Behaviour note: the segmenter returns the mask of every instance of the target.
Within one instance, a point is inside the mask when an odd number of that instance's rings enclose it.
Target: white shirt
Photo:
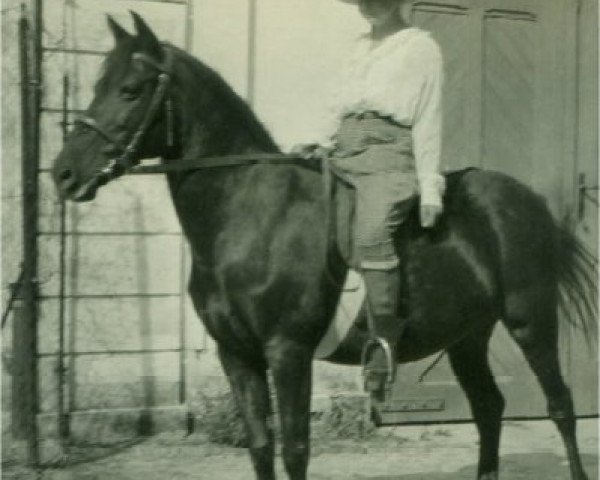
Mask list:
[[[330,108],[330,117],[322,139],[318,143],[330,145],[343,117],[350,113],[359,113],[367,111],[375,111],[391,117],[400,124],[412,127],[413,147],[422,204],[441,205],[441,195],[444,189],[444,178],[439,174],[441,142],[441,92],[443,80],[443,65],[441,53],[438,45],[428,32],[415,27],[410,27],[392,34],[379,43],[374,43],[369,33],[363,34],[357,39],[355,51],[344,68]]]

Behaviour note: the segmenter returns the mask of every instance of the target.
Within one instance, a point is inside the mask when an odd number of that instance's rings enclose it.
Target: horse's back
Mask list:
[[[556,294],[558,286],[558,268],[560,252],[559,235],[560,230],[550,212],[544,198],[516,179],[498,172],[473,169],[456,176],[456,187],[449,199],[449,215],[460,216],[471,243],[484,253],[490,268],[497,293],[501,315],[526,316],[545,303],[548,313],[556,311]]]
[[[488,233],[489,237],[493,240],[490,246],[496,257],[498,272],[506,286],[517,288],[532,281],[556,283],[553,272],[556,267],[558,234],[559,230],[544,198],[519,181],[507,175],[498,172],[473,169],[464,173],[459,190],[459,203],[467,200],[470,206],[466,214],[477,216],[481,221],[480,228]]]

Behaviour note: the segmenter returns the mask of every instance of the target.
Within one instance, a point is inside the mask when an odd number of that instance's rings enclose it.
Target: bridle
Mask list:
[[[203,157],[192,159],[180,159],[167,164],[139,166],[140,160],[137,155],[141,142],[161,108],[165,108],[166,122],[166,144],[169,148],[174,146],[174,132],[173,103],[169,91],[172,75],[173,51],[168,47],[163,49],[165,60],[161,64],[145,53],[136,52],[132,56],[132,60],[142,62],[159,72],[157,79],[157,85],[141,122],[139,126],[126,146],[92,117],[83,115],[76,119],[75,123],[90,129],[110,144],[111,150],[118,151],[118,156],[109,160],[106,166],[101,169],[95,174],[78,190],[84,193],[97,188],[126,173],[141,174],[152,174],[187,171],[204,168],[214,168],[249,165],[259,163],[266,163],[276,165],[297,164],[313,170],[321,170],[320,162],[316,163],[312,161],[299,161],[298,157],[282,153],[248,153],[228,155],[216,157]]]
[[[170,48],[163,48],[165,59],[163,63],[158,62],[145,53],[137,52],[133,54],[132,60],[141,62],[153,68],[159,72],[157,79],[157,85],[140,124],[127,145],[125,145],[109,132],[107,128],[99,124],[94,118],[84,115],[75,120],[76,124],[82,125],[92,130],[109,143],[113,150],[118,151],[118,156],[109,160],[108,164],[93,176],[83,188],[96,188],[121,175],[139,163],[139,159],[136,155],[142,140],[162,107],[165,109],[167,127],[166,132],[166,143],[168,147],[172,147],[174,143],[173,104],[169,91],[171,79],[172,58],[173,54]]]

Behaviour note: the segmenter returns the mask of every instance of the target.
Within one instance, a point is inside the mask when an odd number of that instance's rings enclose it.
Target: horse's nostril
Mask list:
[[[59,179],[63,181],[71,178],[72,174],[71,170],[67,169],[63,169],[65,170],[60,171],[59,176],[58,174]]]

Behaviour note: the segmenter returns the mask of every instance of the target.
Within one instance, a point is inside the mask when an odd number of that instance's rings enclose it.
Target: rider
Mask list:
[[[354,52],[345,68],[332,106],[330,127],[317,144],[295,147],[296,152],[308,156],[328,154],[333,164],[356,189],[356,218],[354,240],[367,290],[367,298],[372,334],[376,340],[366,355],[365,388],[370,391],[380,391],[389,385],[385,380],[395,367],[386,360],[386,348],[395,357],[395,346],[404,326],[404,320],[398,317],[398,295],[400,287],[399,260],[391,235],[405,219],[416,199],[420,198],[420,222],[424,228],[433,227],[442,210],[443,177],[439,174],[441,134],[441,96],[443,69],[440,49],[428,32],[410,25],[412,0],[342,0],[347,3],[357,4],[360,12],[370,25],[369,32],[358,37]]]

